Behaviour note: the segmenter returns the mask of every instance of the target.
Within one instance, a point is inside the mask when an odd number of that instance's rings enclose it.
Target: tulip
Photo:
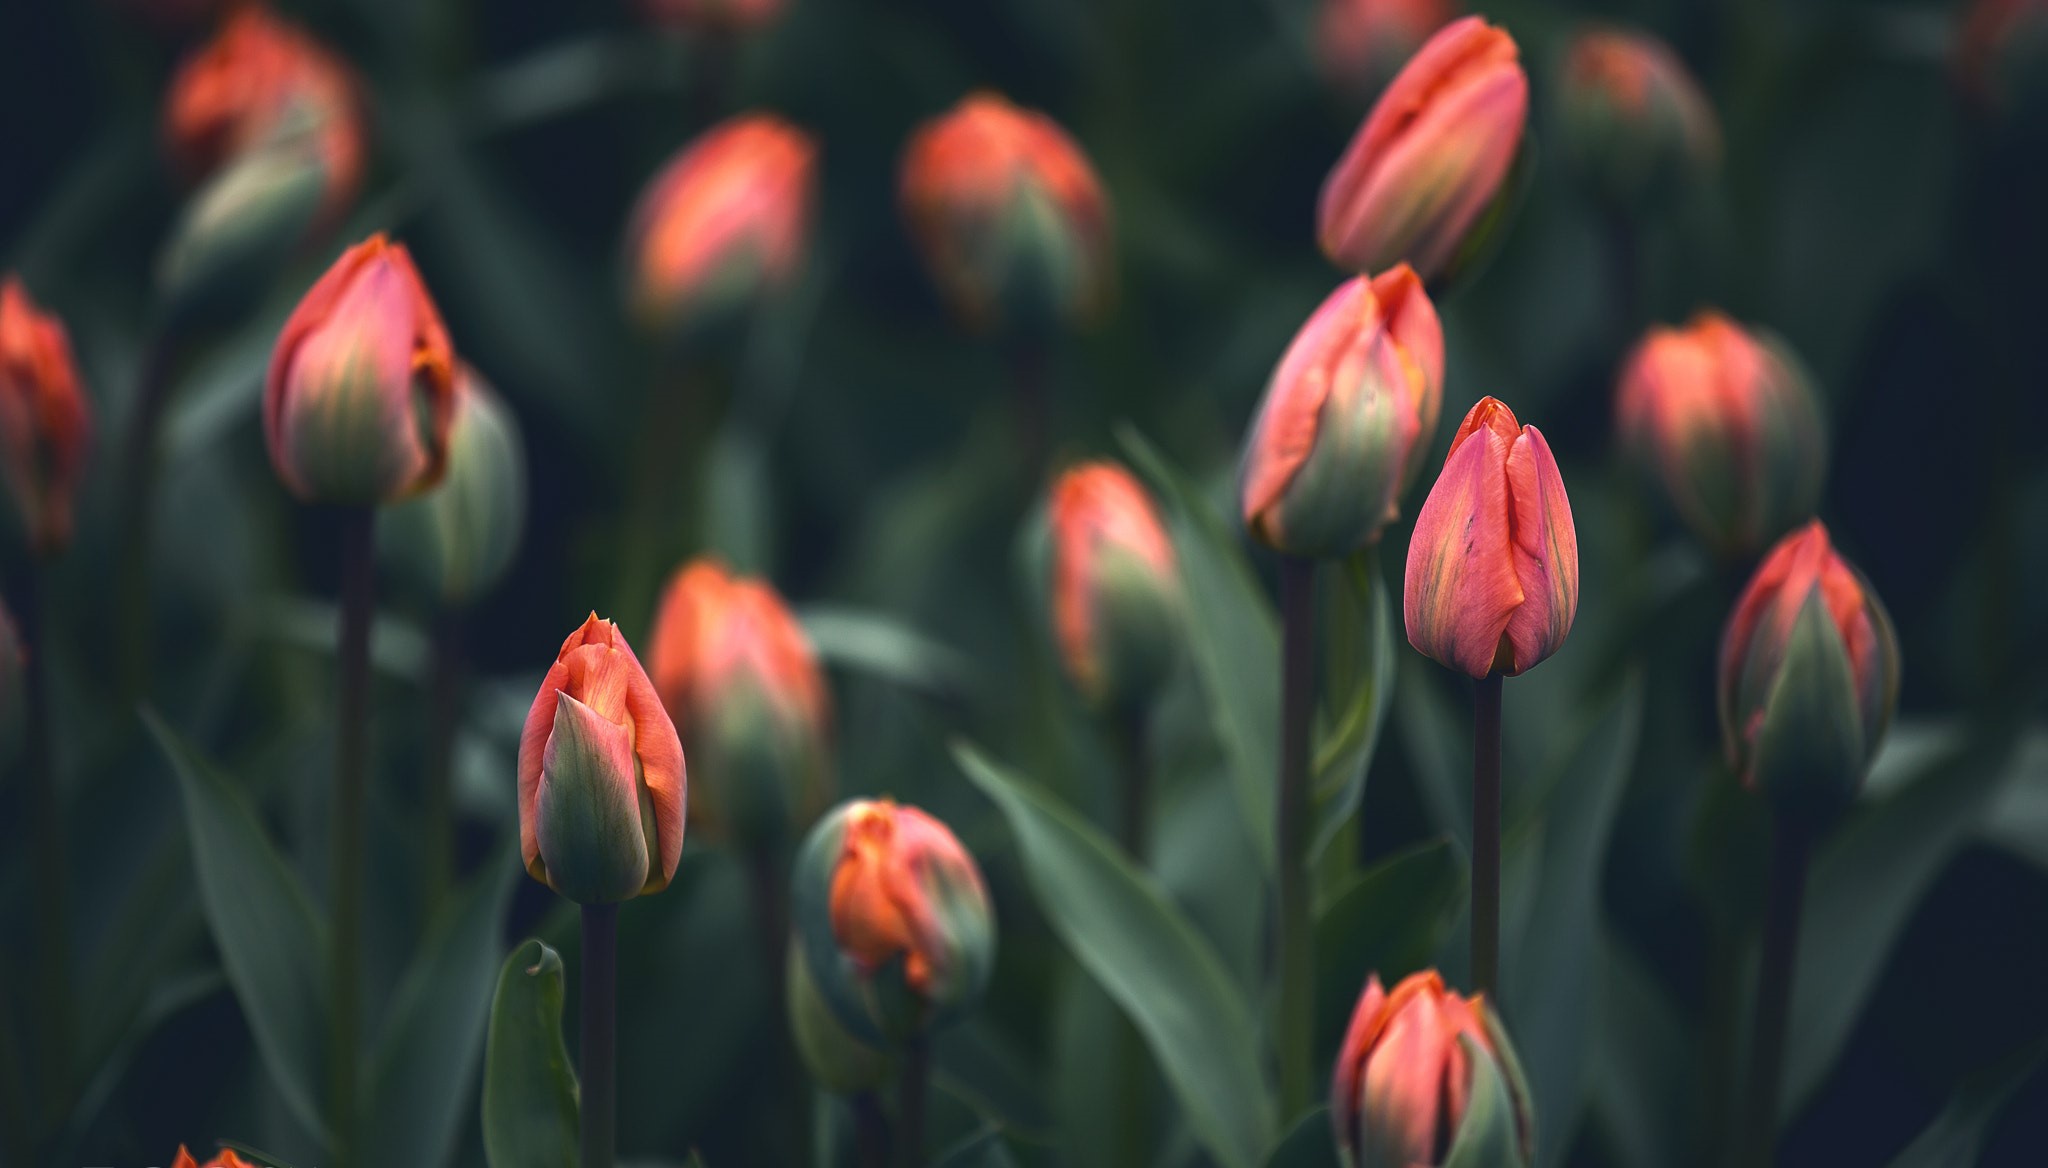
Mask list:
[[[680,568],[667,587],[655,619],[649,663],[654,686],[679,731],[696,777],[690,792],[692,821],[705,830],[761,844],[780,838],[790,825],[800,830],[821,812],[830,794],[829,740],[829,693],[813,647],[784,602],[768,583],[734,576],[715,560],[701,559]]]
[[[330,223],[353,199],[363,176],[367,132],[355,80],[348,66],[303,31],[253,3],[230,15],[216,36],[181,63],[169,87],[165,105],[164,134],[172,157],[194,181],[207,177],[236,157],[292,139],[301,139],[319,162],[324,185],[323,216]]]
[[[1608,28],[1592,28],[1577,34],[1568,51],[1558,91],[1560,122],[1569,154],[1601,196],[1626,205],[1669,190],[1683,177],[1708,170],[1719,161],[1721,142],[1715,111],[1685,66],[1664,42],[1645,34]]]
[[[1501,195],[1522,140],[1529,90],[1510,35],[1471,16],[1442,27],[1413,57],[1383,93],[1323,185],[1318,206],[1318,234],[1324,253],[1340,267],[1357,272],[1379,270],[1405,260],[1431,283],[1451,273],[1478,240],[1474,232]]]
[[[1749,332],[1715,311],[1702,311],[1685,328],[1653,328],[1630,355],[1621,373],[1616,422],[1622,444],[1658,483],[1680,517],[1705,542],[1726,555],[1750,554],[1813,512],[1824,476],[1827,442],[1817,402],[1803,368],[1775,336]]]
[[[678,336],[790,287],[806,254],[816,185],[816,144],[809,134],[770,114],[745,114],[716,126],[688,145],[653,178],[636,207],[628,230],[627,262],[631,272],[630,299],[637,315],[649,329]]]
[[[1439,319],[1415,272],[1403,264],[1373,278],[1359,277],[1342,285],[1325,300],[1292,341],[1269,382],[1242,461],[1241,496],[1244,519],[1253,536],[1274,549],[1297,556],[1336,557],[1376,542],[1382,529],[1399,515],[1399,496],[1415,478],[1437,426],[1442,400],[1444,349]]]
[[[92,435],[91,408],[83,391],[65,327],[56,317],[41,310],[30,298],[18,277],[9,275],[0,285],[0,455],[4,455],[4,473],[30,544],[40,554],[54,553],[68,544],[72,534],[75,496],[81,482]]]
[[[640,0],[639,7],[647,19],[658,25],[727,36],[757,31],[774,23],[782,13],[785,0]]]
[[[1424,43],[1428,37],[1452,18],[1455,6],[1450,0],[1322,0],[1317,17],[1316,59],[1327,83],[1340,92],[1366,98],[1377,92]]]
[[[1815,520],[1781,540],[1763,560],[1730,616],[1722,640],[1717,694],[1725,749],[1743,783],[1761,792],[1783,818],[1804,825],[1824,825],[1852,802],[1896,708],[1900,678],[1899,652],[1892,624],[1881,602],[1858,571],[1832,549],[1825,526]]]
[[[1406,564],[1404,614],[1409,641],[1421,653],[1475,678],[1523,673],[1557,651],[1569,631],[1578,602],[1578,553],[1570,506],[1558,468],[1543,435],[1534,426],[1519,426],[1508,406],[1489,396],[1473,406],[1453,439],[1444,467],[1418,514]]]
[[[260,1168],[251,1161],[241,1159],[233,1149],[224,1149],[214,1158],[202,1164],[194,1158],[185,1146],[181,1145],[171,1168]]]
[[[517,763],[522,857],[530,875],[581,905],[609,904],[665,889],[679,862],[684,837],[686,777],[683,752],[673,725],[636,656],[615,625],[592,614],[564,643],[545,678],[524,724]]]
[[[1125,710],[1142,704],[1158,691],[1178,658],[1184,602],[1174,549],[1151,497],[1128,471],[1113,462],[1098,461],[1070,468],[1054,484],[1050,507],[1052,621],[1061,661],[1074,685],[1092,705]]]
[[[961,1016],[979,1000],[993,963],[995,937],[992,910],[980,871],[973,859],[945,825],[920,810],[886,800],[849,800],[816,823],[798,855],[792,887],[793,917],[808,974],[839,1024],[864,1043],[895,1048]]]
[[[962,317],[979,328],[1002,322],[1031,326],[1054,320],[1073,322],[1089,319],[1107,304],[1111,282],[1110,208],[1093,167],[1074,140],[1053,120],[987,91],[970,94],[947,113],[926,123],[911,137],[903,156],[900,190],[904,214],[934,280]]]
[[[526,474],[523,442],[517,420],[505,402],[471,366],[458,363],[449,432],[446,474],[435,488],[392,509],[380,530],[386,550],[446,604],[462,605],[492,587],[509,566],[520,541],[526,513]]]
[[[1352,1018],[1333,1072],[1331,1115],[1338,1147],[1348,1168],[1425,1168],[1452,1163],[1502,1168],[1525,1168],[1534,1162],[1534,1121],[1530,1094],[1516,1055],[1496,1013],[1481,994],[1466,998],[1446,989],[1434,970],[1412,974],[1386,993],[1376,975],[1370,976]]]
[[[378,234],[348,250],[309,290],[283,326],[268,367],[263,402],[264,429],[273,466],[292,493],[309,502],[367,505],[403,500],[436,485],[444,473],[454,405],[454,356],[438,311],[421,281],[406,249]]]
[[[1957,87],[1968,100],[1984,110],[2009,110],[2041,101],[2048,89],[2042,82],[2044,57],[2048,57],[2048,4],[2040,0],[1971,0],[1955,34],[1952,62]]]

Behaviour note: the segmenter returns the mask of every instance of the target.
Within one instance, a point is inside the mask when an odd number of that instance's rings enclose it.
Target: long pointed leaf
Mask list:
[[[502,966],[491,1007],[481,1110],[486,1160],[492,1168],[577,1168],[580,1156],[578,1087],[561,1031],[565,976],[560,956],[543,942],[528,940],[515,947]]]

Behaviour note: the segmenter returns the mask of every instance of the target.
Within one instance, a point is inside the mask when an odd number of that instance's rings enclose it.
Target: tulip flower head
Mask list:
[[[1339,92],[1364,98],[1373,95],[1409,60],[1429,36],[1454,17],[1455,5],[1449,0],[1323,0],[1317,15],[1316,56],[1325,82]]]
[[[243,1159],[232,1149],[224,1149],[213,1158],[201,1164],[182,1144],[170,1168],[261,1168],[253,1162]]]
[[[1897,706],[1901,660],[1890,617],[1864,577],[1832,548],[1826,528],[1816,520],[1782,539],[1764,559],[1730,615],[1721,643],[1718,702],[1727,757],[1747,787],[1762,793],[1780,816],[1808,828],[1823,826],[1853,801]]]
[[[41,310],[29,297],[18,276],[10,276],[0,283],[0,459],[31,547],[46,555],[67,546],[73,530],[74,499],[82,479],[92,436],[92,419],[65,327],[56,317]]]
[[[1436,430],[1442,401],[1444,350],[1439,318],[1415,271],[1402,264],[1374,278],[1353,278],[1330,295],[1297,334],[1270,379],[1244,454],[1240,484],[1243,519],[1254,537],[1278,551],[1301,556],[1342,556],[1376,541],[1383,528],[1399,515],[1399,497],[1415,477]]]
[[[935,282],[965,320],[980,328],[1000,322],[1031,327],[1052,321],[1077,322],[1091,318],[1107,304],[1111,281],[1110,208],[1094,169],[1076,142],[1054,121],[991,92],[977,92],[918,130],[908,142],[902,163],[901,196],[905,217]]]
[[[265,385],[263,419],[272,464],[290,491],[307,502],[369,505],[406,499],[436,485],[444,473],[454,406],[454,355],[440,316],[403,245],[390,243],[380,233],[346,251],[306,294],[283,327],[272,354]]]
[[[1151,497],[1126,469],[1110,461],[1084,463],[1064,472],[1054,486],[1050,505],[1052,622],[1062,664],[1084,698],[1097,707],[1127,709],[1154,696],[1177,660],[1184,604],[1175,551]]]
[[[471,366],[458,362],[448,444],[447,468],[440,484],[392,509],[377,530],[384,550],[444,603],[458,606],[489,590],[508,568],[519,545],[526,515],[526,468],[522,434],[511,409]]]
[[[678,153],[649,183],[634,212],[626,238],[631,302],[637,317],[652,331],[679,337],[787,289],[799,274],[807,249],[816,183],[816,143],[810,135],[776,116],[756,113],[738,116],[710,129]]]
[[[1387,993],[1373,974],[1358,1002],[1333,1072],[1331,1114],[1337,1145],[1348,1168],[1429,1168],[1455,1161],[1498,1168],[1528,1168],[1534,1157],[1534,1123],[1530,1094],[1514,1050],[1490,1005],[1479,995],[1466,998],[1446,989],[1434,970],[1413,974]]]
[[[1811,514],[1820,494],[1828,446],[1818,404],[1802,367],[1783,344],[1766,334],[1752,334],[1717,312],[1704,311],[1683,328],[1653,327],[1628,358],[1621,373],[1616,422],[1622,444],[1659,484],[1678,514],[1705,543],[1725,554],[1750,554]]]
[[[979,1000],[993,963],[995,937],[992,911],[982,876],[972,857],[944,824],[920,810],[884,799],[844,802],[817,823],[800,852],[791,891],[793,916],[808,971],[821,997],[841,1026],[864,1043],[889,1047],[959,1017]]]
[[[1431,284],[1452,273],[1483,233],[1476,232],[1500,198],[1521,145],[1527,113],[1528,87],[1515,42],[1505,31],[1468,16],[1443,27],[1421,48],[1382,94],[1323,185],[1318,206],[1318,235],[1325,254],[1340,267],[1353,272],[1377,271],[1405,261]]]
[[[1718,162],[1722,147],[1715,111],[1685,66],[1667,44],[1649,35],[1610,28],[1592,28],[1578,33],[1568,50],[1558,92],[1561,127],[1573,160],[1602,197],[1625,205],[1669,191],[1683,178],[1708,170]]]
[[[668,585],[655,619],[649,662],[654,685],[678,729],[695,775],[690,792],[692,819],[699,829],[752,842],[770,842],[807,825],[824,809],[831,783],[828,749],[830,714],[829,692],[813,646],[779,595],[766,582],[734,576],[714,559],[700,559],[681,568]]]
[[[1422,654],[1478,679],[1495,672],[1516,676],[1546,659],[1562,645],[1576,613],[1579,588],[1578,550],[1570,506],[1557,464],[1539,429],[1519,425],[1509,407],[1488,396],[1472,407],[1453,440],[1444,467],[1418,514],[1406,564],[1404,614],[1409,641]]]
[[[679,864],[685,827],[686,774],[682,749],[673,724],[636,656],[615,625],[592,614],[565,642],[544,679],[523,727],[517,765],[522,856],[530,874],[568,899],[584,905],[616,902],[665,889]]]

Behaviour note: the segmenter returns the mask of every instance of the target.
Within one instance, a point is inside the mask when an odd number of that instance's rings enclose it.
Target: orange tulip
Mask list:
[[[765,582],[733,576],[716,560],[701,558],[678,571],[666,589],[654,623],[649,663],[653,683],[679,732],[695,777],[690,790],[692,820],[702,829],[757,838],[775,835],[790,821],[804,827],[822,810],[831,786],[826,750],[830,723],[829,690],[809,639],[775,590]]]
[[[1456,5],[1450,0],[1323,0],[1317,16],[1316,57],[1326,82],[1340,92],[1368,97],[1377,92],[1415,53],[1427,39],[1453,17]]]
[[[1052,622],[1063,666],[1083,696],[1096,705],[1123,706],[1150,698],[1173,665],[1179,644],[1182,595],[1174,549],[1152,498],[1129,472],[1116,463],[1098,460],[1068,469],[1054,485],[1050,507]]]
[[[307,135],[326,172],[325,217],[331,219],[352,201],[363,176],[367,132],[354,77],[347,65],[296,26],[277,17],[258,3],[234,11],[213,39],[186,59],[173,77],[165,103],[164,134],[174,159],[195,180],[213,173],[232,158],[286,139]]]
[[[1504,1150],[1513,1159],[1484,1161],[1505,1168],[1526,1168],[1534,1157],[1534,1123],[1528,1090],[1512,1046],[1492,1009],[1479,994],[1467,999],[1446,988],[1434,970],[1413,974],[1387,993],[1373,974],[1358,1002],[1333,1072],[1331,1113],[1337,1144],[1347,1164],[1363,1168],[1428,1168],[1445,1163],[1454,1146],[1488,1146]],[[1468,1121],[1498,1126],[1491,1132],[1467,1132]],[[1483,1106],[1473,1102],[1483,1093],[1489,1097]]]
[[[1558,90],[1561,126],[1570,154],[1603,196],[1626,202],[1662,192],[1687,175],[1703,171],[1718,162],[1721,147],[1719,126],[1712,106],[1684,64],[1664,42],[1646,34],[1598,26],[1579,33],[1569,47]]]
[[[242,1159],[231,1149],[224,1149],[212,1159],[202,1164],[192,1156],[185,1146],[181,1145],[177,1155],[172,1164],[172,1168],[261,1168],[253,1162]]]
[[[1109,205],[1093,168],[1076,142],[1053,120],[987,91],[970,94],[947,113],[926,123],[909,140],[902,163],[901,196],[905,216],[935,281],[965,319],[979,327],[1006,320],[1034,324],[1050,318],[1071,321],[1089,318],[1107,303],[1111,279]]]
[[[1576,534],[1562,478],[1546,440],[1534,426],[1519,426],[1508,406],[1488,396],[1473,407],[1457,432],[1439,477],[1418,514],[1406,564],[1404,614],[1409,640],[1420,653],[1479,679],[1496,672],[1512,676],[1530,669],[1560,648],[1575,616],[1579,589]]]
[[[1380,270],[1406,260],[1429,282],[1449,273],[1472,232],[1501,193],[1520,146],[1527,114],[1528,87],[1515,42],[1505,31],[1468,16],[1438,30],[1389,85],[1324,183],[1318,206],[1318,234],[1324,253],[1342,268],[1356,272]]]
[[[264,394],[264,427],[273,466],[292,493],[310,502],[364,505],[398,501],[438,484],[444,472],[454,405],[454,355],[438,311],[403,245],[390,243],[380,233],[346,251],[307,293],[283,326],[269,365]]]
[[[1374,542],[1385,525],[1398,516],[1400,495],[1415,477],[1436,430],[1441,407],[1444,355],[1441,328],[1435,310],[1414,272],[1403,264],[1374,278],[1358,277],[1335,290],[1302,327],[1274,372],[1249,438],[1240,482],[1243,517],[1253,536],[1276,550],[1303,556],[1339,556]]]
[[[5,476],[20,512],[30,544],[41,553],[54,552],[69,543],[73,527],[74,498],[81,481],[92,435],[92,418],[63,323],[41,310],[29,297],[18,277],[9,275],[0,285],[0,455],[4,455]]]
[[[611,903],[659,891],[668,885],[679,863],[685,830],[687,782],[683,752],[672,722],[636,656],[615,625],[593,614],[566,640],[545,677],[523,727],[517,763],[521,848],[530,875],[579,904]]]
[[[756,113],[741,115],[712,128],[683,149],[654,177],[637,205],[628,230],[628,263],[632,271],[630,296],[636,313],[649,328],[680,332],[787,288],[798,275],[807,247],[816,182],[816,143],[810,135],[776,116]]]
[[[1775,338],[1750,333],[1715,311],[1702,311],[1685,328],[1652,328],[1623,365],[1617,402],[1617,425],[1621,442],[1657,480],[1683,520],[1718,551],[1749,553],[1813,512],[1822,484],[1828,446],[1818,406],[1800,364]]]

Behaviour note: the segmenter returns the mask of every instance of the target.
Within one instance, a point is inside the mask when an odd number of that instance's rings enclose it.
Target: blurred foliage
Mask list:
[[[571,913],[514,869],[513,755],[524,710],[559,640],[593,606],[642,638],[660,577],[698,549],[772,578],[800,609],[834,678],[840,788],[913,800],[951,824],[988,873],[1002,942],[982,1014],[938,1042],[932,1145],[951,1163],[1329,1164],[1325,1118],[1274,1114],[1262,1029],[1276,676],[1271,562],[1237,533],[1231,488],[1240,431],[1287,338],[1337,279],[1313,246],[1314,193],[1364,107],[1318,82],[1304,0],[1004,0],[972,5],[792,0],[779,24],[734,43],[651,32],[628,5],[307,0],[283,5],[362,69],[375,115],[372,175],[341,242],[384,229],[411,245],[461,353],[503,393],[528,439],[529,525],[504,582],[466,608],[468,685],[454,739],[461,888],[434,912],[419,894],[434,598],[385,579],[378,599],[366,1002],[369,1100],[391,1164],[483,1164],[483,1056],[495,1009],[553,1013],[579,973]],[[2035,1164],[2048,1144],[2048,731],[2040,717],[2048,632],[2048,464],[2028,452],[2044,418],[2048,128],[2040,109],[1974,113],[1951,90],[1947,7],[1838,0],[1490,5],[1524,47],[1539,146],[1552,129],[1548,87],[1571,29],[1593,17],[1656,30],[1698,74],[1726,132],[1723,170],[1656,213],[1619,220],[1542,149],[1494,259],[1444,303],[1449,419],[1490,393],[1545,430],[1564,465],[1581,539],[1583,603],[1570,641],[1508,692],[1503,1011],[1536,1086],[1544,1165],[1705,1164],[1739,1042],[1764,852],[1759,824],[1720,763],[1711,688],[1718,625],[1748,569],[1697,552],[1611,452],[1612,375],[1639,328],[1710,303],[1780,332],[1815,372],[1837,451],[1820,512],[1892,608],[1907,661],[1903,712],[1858,809],[1818,856],[1798,988],[1785,1163]],[[70,327],[103,434],[73,551],[50,568],[50,640],[81,1038],[69,1082],[0,1074],[0,1095],[56,1115],[53,1163],[151,1163],[226,1135],[303,1165],[318,1148],[325,822],[332,751],[334,524],[289,502],[261,450],[258,383],[280,320],[333,253],[300,261],[247,317],[178,347],[153,550],[157,666],[141,717],[118,696],[113,468],[140,371],[161,334],[153,268],[182,206],[156,132],[165,76],[193,36],[143,19],[149,0],[79,0],[0,7],[0,255]],[[1468,706],[1456,682],[1406,649],[1394,617],[1407,534],[1398,524],[1373,556],[1323,573],[1328,683],[1318,729],[1318,1041],[1332,1047],[1363,977],[1433,963],[1462,976]],[[740,857],[693,844],[672,889],[623,911],[620,1143],[628,1163],[799,1163],[852,1128],[837,1100],[793,1121],[774,1085],[783,1013],[754,933]],[[1052,114],[1095,159],[1114,208],[1118,301],[1099,327],[1037,346],[963,331],[926,281],[894,205],[897,154],[911,127],[981,85]],[[1112,845],[1117,755],[1054,668],[1025,521],[1043,481],[1020,444],[1014,381],[1036,366],[1048,393],[1054,458],[1125,457],[1160,495],[1190,584],[1192,654],[1151,720],[1157,801],[1142,855]],[[620,237],[639,184],[714,117],[754,106],[779,110],[822,140],[819,230],[804,282],[773,310],[678,353],[634,335],[622,307]],[[0,820],[0,936],[30,936],[26,850],[11,784]],[[12,985],[0,1007],[0,1048],[37,1025]],[[14,532],[0,542],[0,585],[29,570]]]

